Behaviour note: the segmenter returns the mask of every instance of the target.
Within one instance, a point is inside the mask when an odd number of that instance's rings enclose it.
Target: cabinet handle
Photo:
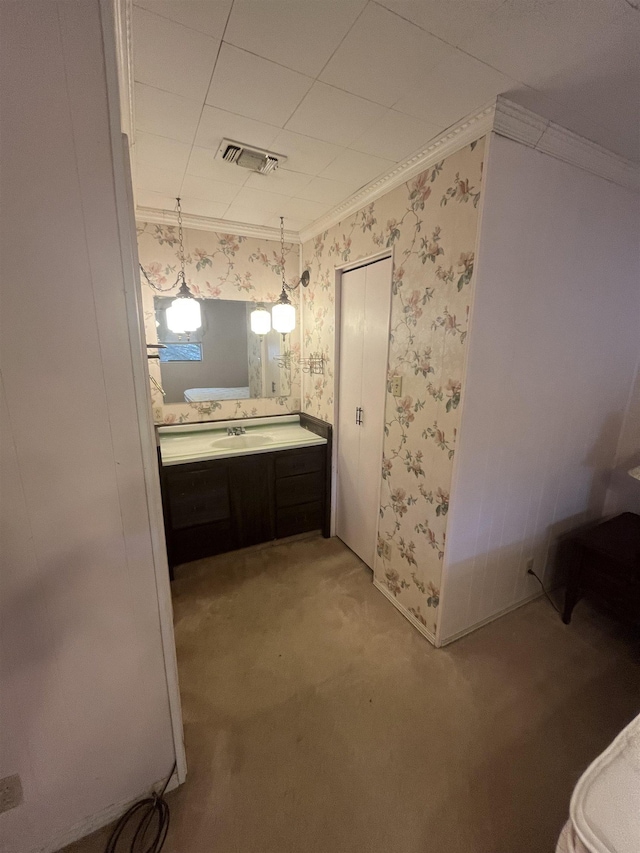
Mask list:
[[[363,411],[362,407],[356,407],[356,425],[362,425],[362,419]]]

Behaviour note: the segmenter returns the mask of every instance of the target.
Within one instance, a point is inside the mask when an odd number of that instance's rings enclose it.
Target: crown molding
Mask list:
[[[517,104],[501,95],[491,102],[446,130],[389,172],[359,190],[300,232],[285,231],[286,240],[295,243],[305,242],[331,227],[453,153],[490,132],[494,132],[633,191],[640,191],[640,166]],[[132,0],[112,0],[114,12],[123,132],[127,133],[132,150],[135,145],[134,83],[132,53]],[[183,214],[184,226],[199,230],[214,231],[273,240],[279,240],[279,229],[188,214]],[[174,225],[177,221],[175,211],[137,207],[136,218],[149,222]],[[131,151],[131,171],[135,170],[135,157]]]
[[[494,132],[603,178],[627,189],[640,190],[640,166],[567,129],[528,110],[502,96],[498,96],[495,103]]]
[[[480,110],[466,117],[430,141],[428,145],[420,149],[406,160],[384,175],[362,188],[300,232],[300,242],[305,242],[336,224],[404,183],[451,154],[483,136],[492,129],[496,102],[491,102]]]
[[[183,227],[191,229],[265,239],[280,241],[280,229],[276,227],[263,226],[192,214],[182,212]],[[163,210],[137,206],[136,211],[136,221],[177,226],[178,222],[176,210]],[[297,244],[301,242],[299,232],[285,229],[284,236],[286,242]]]

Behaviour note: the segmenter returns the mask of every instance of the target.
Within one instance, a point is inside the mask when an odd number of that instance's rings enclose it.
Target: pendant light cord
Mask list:
[[[181,270],[179,276],[182,280],[182,282],[186,287],[185,270],[185,261],[183,237],[182,210],[181,212],[181,200],[179,197],[176,199],[177,203],[178,233],[180,253]]]
[[[139,261],[139,267],[148,285],[157,292],[164,293],[172,291],[176,286],[180,285],[188,290],[185,274],[185,259],[183,235],[183,225],[181,205],[181,200],[179,196],[176,198],[177,206],[178,234],[179,248],[179,257],[181,268],[178,274],[176,281],[165,288],[162,288],[153,281]],[[183,291],[183,295],[190,295],[190,293],[186,294]]]

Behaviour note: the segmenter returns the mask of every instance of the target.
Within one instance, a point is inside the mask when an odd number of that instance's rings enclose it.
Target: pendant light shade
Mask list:
[[[258,335],[266,335],[271,329],[271,316],[263,303],[258,303],[251,313],[250,316],[250,321],[251,331]]]
[[[292,332],[295,328],[295,308],[291,303],[284,289],[283,290],[279,302],[274,305],[272,309],[272,320],[274,329],[283,335]]]
[[[172,333],[179,334],[194,332],[202,325],[201,309],[198,300],[194,299],[186,283],[183,270],[178,275],[183,280],[176,297],[167,310],[166,314],[167,326]]]
[[[200,328],[202,324],[201,309],[198,301],[191,297],[178,297],[172,303],[166,313],[167,326],[172,333],[181,334],[193,332]]]

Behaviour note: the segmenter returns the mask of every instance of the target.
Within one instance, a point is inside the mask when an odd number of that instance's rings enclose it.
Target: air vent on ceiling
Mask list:
[[[282,155],[260,149],[227,139],[223,139],[216,155],[217,158],[262,174],[267,174],[277,169],[281,162],[288,159]]]

